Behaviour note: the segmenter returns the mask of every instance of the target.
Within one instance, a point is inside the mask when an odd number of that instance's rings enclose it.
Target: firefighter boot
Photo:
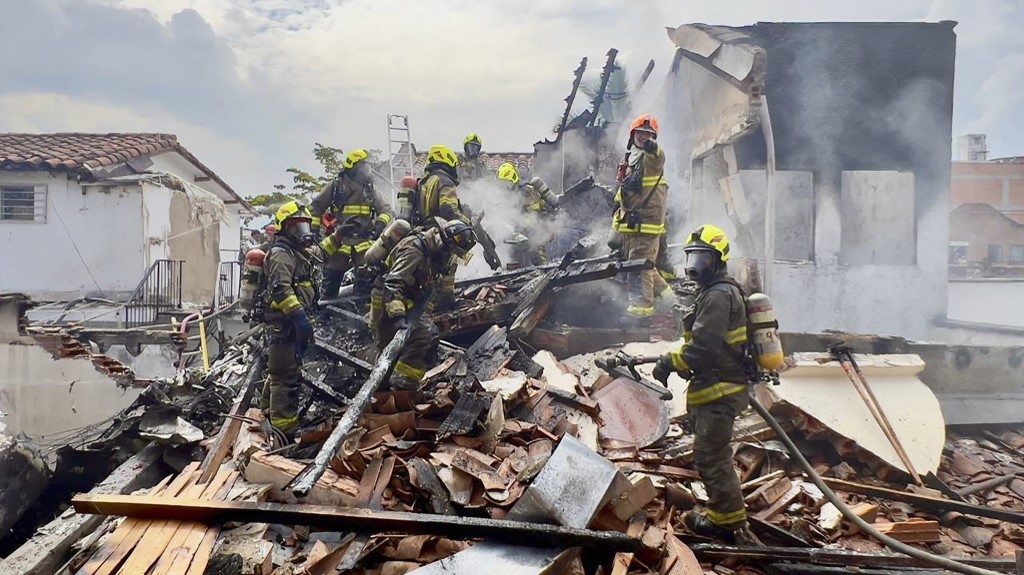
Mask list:
[[[685,513],[683,519],[683,523],[689,530],[698,535],[731,543],[736,543],[735,530],[716,525],[709,520],[705,515],[692,511]],[[745,522],[737,525],[737,529],[746,527]]]

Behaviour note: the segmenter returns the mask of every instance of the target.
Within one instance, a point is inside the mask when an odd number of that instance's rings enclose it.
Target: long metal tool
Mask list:
[[[834,345],[829,350],[834,359],[840,363],[847,375],[907,470],[918,485],[923,487],[924,483],[909,457],[882,408],[855,360],[850,347],[843,345]]]
[[[399,357],[405,346],[412,328],[419,320],[433,295],[434,289],[430,288],[416,304],[407,318],[409,327],[399,330],[378,357],[376,365],[359,391],[351,401],[346,411],[312,462],[297,475],[290,484],[293,494],[297,497],[306,497],[328,467],[329,463],[371,402],[372,396],[390,376]]]
[[[661,356],[630,356],[620,352],[616,356],[609,358],[595,358],[595,365],[615,377],[628,377],[659,396],[663,400],[671,400],[673,396],[672,392],[666,387],[652,383],[642,377],[636,369],[637,365],[656,363]],[[623,372],[623,367],[629,372]]]

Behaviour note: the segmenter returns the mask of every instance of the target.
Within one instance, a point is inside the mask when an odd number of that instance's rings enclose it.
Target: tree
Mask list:
[[[268,194],[262,194],[252,197],[247,201],[263,215],[273,215],[280,206],[292,200],[296,200],[308,205],[312,198],[322,187],[326,185],[341,171],[344,160],[343,151],[339,148],[328,147],[318,142],[314,144],[313,153],[314,157],[323,169],[323,175],[315,176],[299,168],[292,167],[287,169],[287,173],[292,174],[292,193],[285,193],[286,186],[282,184],[276,184],[272,187],[276,190]]]

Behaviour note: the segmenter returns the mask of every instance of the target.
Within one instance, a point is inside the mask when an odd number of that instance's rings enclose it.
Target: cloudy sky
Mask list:
[[[596,75],[610,46],[620,49],[620,61],[636,74],[650,57],[656,59],[655,82],[662,77],[673,52],[664,27],[693,22],[740,25],[763,21],[959,21],[954,133],[987,132],[993,156],[1024,155],[1024,3],[1020,0],[699,0],[523,0],[517,1],[442,0],[0,0],[0,131],[155,131],[177,133],[180,141],[244,195],[268,192],[275,183],[290,183],[284,170],[293,164],[312,169],[311,149],[315,141],[346,149],[386,147],[386,114],[410,115],[414,141],[422,148],[438,142],[458,147],[467,132],[480,132],[489,151],[529,151],[533,142],[548,135],[564,104],[573,71],[584,55]]]

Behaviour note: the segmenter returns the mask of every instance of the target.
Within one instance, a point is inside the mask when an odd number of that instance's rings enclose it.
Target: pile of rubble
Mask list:
[[[240,410],[247,390],[255,388],[258,344],[250,341],[215,364],[209,376],[178,381],[182,387],[207,386],[236,394],[235,408],[216,435],[206,440],[204,463],[188,463],[140,497],[91,492],[74,499],[80,512],[129,517],[105,522],[107,527],[83,542],[72,567],[84,573],[356,573],[467,573],[488,570],[506,573],[575,573],[824,572],[844,565],[891,571],[927,565],[888,551],[847,522],[790,460],[786,451],[755,413],[737,421],[735,459],[751,516],[751,527],[766,546],[739,548],[693,536],[682,526],[681,514],[706,502],[704,488],[690,461],[692,442],[677,398],[665,403],[651,387],[593,368],[593,355],[559,361],[546,351],[528,359],[509,345],[506,330],[494,327],[467,350],[454,349],[428,376],[427,391],[380,391],[306,498],[296,498],[291,487],[346,409],[329,401],[332,391],[312,391],[308,422],[294,443],[281,444],[256,408]],[[854,449],[840,454],[835,433],[782,401],[772,407],[818,472],[858,515],[895,539],[990,569],[1012,571],[1024,534],[1024,434],[949,435],[939,470],[917,487],[905,473]]]

